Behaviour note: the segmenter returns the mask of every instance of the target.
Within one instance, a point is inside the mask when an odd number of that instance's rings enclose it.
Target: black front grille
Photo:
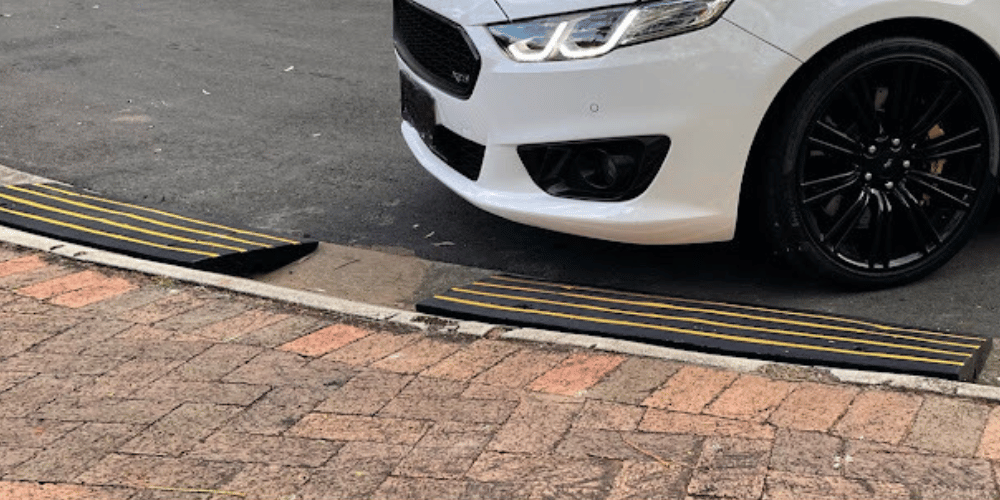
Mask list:
[[[434,153],[442,159],[448,165],[469,179],[474,181],[478,179],[481,169],[485,151],[485,147],[460,136],[443,126],[437,125],[434,130],[430,146]]]
[[[463,99],[467,98],[471,95],[480,71],[481,64],[479,55],[463,29],[458,25],[407,0],[394,0],[394,39],[397,50],[406,63],[423,78],[446,92]]]

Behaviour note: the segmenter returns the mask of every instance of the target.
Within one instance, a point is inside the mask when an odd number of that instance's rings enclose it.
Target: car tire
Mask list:
[[[940,43],[915,38],[899,37],[876,40],[843,52],[815,71],[794,97],[784,101],[783,115],[770,135],[762,180],[765,235],[773,248],[800,271],[853,287],[878,288],[899,285],[924,277],[948,262],[972,236],[986,213],[997,186],[997,171],[1000,155],[997,108],[986,82],[967,59]]]

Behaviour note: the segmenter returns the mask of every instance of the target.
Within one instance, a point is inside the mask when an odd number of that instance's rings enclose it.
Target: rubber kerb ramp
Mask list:
[[[316,250],[317,242],[226,226],[182,215],[101,197],[85,191],[55,183],[0,186],[0,224],[65,241],[151,260],[216,272],[245,275],[272,270],[294,261]]]
[[[992,342],[985,338],[902,326],[827,314],[632,293],[554,283],[523,277],[499,275],[456,288],[417,304],[417,310],[424,313],[497,323],[613,337],[651,340],[666,346],[794,363],[913,374],[967,381],[975,380],[986,359]]]

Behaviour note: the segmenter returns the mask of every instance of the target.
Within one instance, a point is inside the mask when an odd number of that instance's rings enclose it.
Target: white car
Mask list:
[[[621,3],[605,0],[394,0],[394,37],[402,87],[403,136],[418,161],[439,180],[474,205],[505,218],[566,233],[636,244],[678,244],[726,241],[740,232],[761,237],[800,269],[857,287],[892,286],[925,276],[949,260],[973,235],[996,190],[1000,148],[997,104],[1000,93],[1000,0],[667,0]]]

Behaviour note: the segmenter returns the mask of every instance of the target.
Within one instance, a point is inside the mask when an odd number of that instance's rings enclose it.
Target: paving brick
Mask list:
[[[0,359],[14,355],[28,350],[33,346],[42,342],[54,335],[40,332],[22,332],[14,330],[8,333],[0,329],[0,332],[3,336],[4,342],[0,344]],[[0,370],[8,370],[3,362],[0,362]],[[4,317],[0,314],[0,323]]]
[[[802,383],[792,392],[770,417],[769,421],[776,426],[808,431],[827,431],[845,412],[859,391],[858,388],[810,383]]]
[[[142,400],[111,398],[77,397],[62,397],[44,406],[36,412],[36,416],[45,419],[72,422],[93,422],[139,424],[151,424],[171,411],[178,405],[174,402],[162,402]]]
[[[895,445],[873,441],[863,440],[846,440],[845,452],[845,456],[849,458],[855,455],[865,453],[885,453],[908,454],[929,454],[927,451],[907,446]],[[851,461],[847,460],[848,464]]]
[[[259,347],[234,344],[217,344],[179,366],[171,373],[169,377],[189,381],[218,381],[242,365],[263,352]]]
[[[333,394],[342,386],[332,385],[327,386],[321,385],[319,386],[281,386],[275,387],[254,404],[261,404],[292,407],[314,408]]]
[[[744,499],[759,498],[762,494],[771,445],[771,441],[734,438],[710,438],[704,443],[701,457],[688,485],[688,493],[692,495]]]
[[[474,449],[465,449],[447,448],[439,449],[418,447],[413,449],[394,472],[396,476],[433,478],[442,479],[458,479],[462,477],[478,457],[480,450]]]
[[[187,332],[238,316],[247,310],[247,306],[241,303],[229,300],[218,299],[207,301],[195,308],[156,323],[157,328],[175,333],[180,332]]]
[[[187,360],[210,348],[213,344],[205,342],[149,341],[115,337],[102,342],[83,352],[83,355],[98,357],[104,357],[122,359],[144,358],[151,359],[170,359]]]
[[[43,374],[24,382],[0,394],[0,418],[14,418],[32,416],[39,408],[65,394],[72,393],[90,380],[83,376],[56,376]]]
[[[0,499],[8,500],[128,500],[134,492],[127,490],[108,488],[98,488],[67,484],[43,484],[27,482],[19,482],[1,481],[0,486]]]
[[[348,442],[339,452],[336,456],[332,458],[324,468],[337,469],[346,466],[355,466],[370,471],[379,471],[388,475],[398,464],[412,448],[411,446],[384,443],[366,442]]]
[[[987,458],[991,460],[1000,460],[1000,405],[992,408],[977,451],[976,456]]]
[[[359,442],[348,442],[328,464],[321,468],[313,470],[309,481],[300,490],[301,500],[355,500],[369,497],[387,477],[409,450],[410,446]]]
[[[5,303],[3,314],[4,316],[13,317],[21,316],[30,319],[37,319],[42,316],[55,318],[64,315],[72,315],[78,317],[81,321],[86,318],[75,311],[52,305],[46,302],[41,301],[26,297],[21,297]],[[46,326],[43,322],[40,326]]]
[[[668,378],[677,373],[683,365],[656,359],[636,357],[629,357],[603,380],[588,390],[586,395],[588,398],[599,399],[620,403],[638,405],[651,396],[654,391],[661,387]]]
[[[28,352],[24,352],[7,359],[2,365],[4,369],[16,372],[43,372],[49,374],[67,374],[102,375],[120,364],[119,360],[87,356]]]
[[[277,347],[281,345],[330,325],[329,321],[306,316],[291,316],[283,320],[245,334],[237,340],[238,343],[266,347]]]
[[[281,435],[314,409],[313,406],[282,406],[257,402],[234,418],[228,427],[234,432],[265,435]]]
[[[733,420],[706,415],[694,415],[678,412],[672,412],[654,409],[648,409],[638,428],[642,431],[675,434],[691,434],[703,436],[739,436],[751,439],[774,439],[774,428],[770,425],[753,422]]]
[[[398,396],[387,403],[385,407],[379,412],[380,416],[413,418],[427,420],[484,423],[499,423],[505,421],[510,416],[517,404],[509,401],[493,400],[481,400],[454,398],[442,399],[433,399],[422,397],[406,397]]]
[[[442,479],[460,479],[470,467],[492,437],[496,429],[496,425],[454,422],[439,422],[420,440],[414,448],[401,462],[393,473],[398,476],[435,478]]]
[[[328,399],[317,407],[317,411],[345,414],[373,415],[383,408],[394,397],[412,380],[413,376],[378,371],[374,370],[368,370],[360,373],[346,383]]]
[[[232,383],[212,382],[192,382],[169,379],[160,379],[147,387],[138,390],[133,393],[134,398],[158,401],[168,401],[202,403],[212,403],[226,405],[248,405],[252,403],[269,390],[268,386]]]
[[[401,397],[418,398],[427,398],[444,399],[459,398],[465,391],[466,387],[466,383],[459,381],[444,379],[438,379],[421,376],[413,379],[399,394]]]
[[[158,421],[122,447],[120,451],[128,453],[151,455],[177,456],[194,448],[201,441],[223,425],[239,411],[239,407],[214,404],[192,404],[188,403],[179,407]]]
[[[488,446],[489,450],[508,452],[535,453],[551,452],[556,444],[571,426],[582,407],[581,403],[555,403],[533,398],[525,398],[503,426]]]
[[[335,324],[304,336],[283,345],[279,349],[309,356],[321,356],[375,332],[364,329],[342,324]]]
[[[184,334],[179,334],[176,338],[180,340],[206,340],[220,342],[233,342],[248,334],[273,324],[278,323],[288,318],[289,315],[260,310],[248,310],[237,316],[220,321]]]
[[[116,338],[124,340],[163,341],[168,341],[176,333],[172,331],[158,328],[148,325],[133,325],[115,336]]]
[[[526,392],[522,389],[513,388],[502,386],[498,386],[475,383],[470,383],[466,390],[461,395],[461,397],[471,399],[489,399],[515,401],[519,401],[526,396]]]
[[[165,375],[181,363],[180,361],[167,359],[138,359],[125,362],[101,376],[94,379],[93,383],[79,390],[77,394],[94,397],[104,398],[111,397],[127,397],[135,392],[148,386]]]
[[[152,287],[142,287],[132,291],[82,308],[83,311],[90,312],[111,319],[122,319],[118,317],[131,310],[141,308],[152,304],[171,296],[170,290],[164,288]]]
[[[20,464],[30,459],[40,451],[39,449],[23,448],[13,448],[0,446],[0,477],[4,477]]]
[[[132,325],[126,322],[101,318],[86,321],[70,328],[62,333],[54,336],[35,346],[34,351],[41,353],[64,354],[78,354],[98,343],[106,340],[128,329]]]
[[[11,448],[42,448],[57,440],[80,425],[80,423],[64,422],[49,420],[42,420],[35,418],[22,418],[16,419],[0,418],[0,446]]]
[[[644,415],[645,409],[641,407],[598,400],[587,400],[575,424],[577,428],[629,431],[635,430]]]
[[[496,364],[519,349],[516,345],[505,342],[486,339],[476,341],[424,371],[422,375],[429,377],[440,378],[459,381],[467,381]]]
[[[35,314],[28,314],[5,312],[0,312],[0,333],[4,340],[0,345],[0,358],[8,357],[27,350],[40,343],[75,326],[84,320],[78,316],[56,310],[48,310]]]
[[[523,349],[504,359],[494,366],[474,378],[475,383],[512,388],[521,388],[546,372],[568,357],[567,353],[549,352],[531,349]]]
[[[128,500],[210,500],[210,493],[203,493],[193,492],[187,489],[163,487],[156,486],[138,490],[136,494]],[[230,495],[227,495],[228,498],[234,498]]]
[[[377,369],[399,373],[416,374],[435,364],[459,350],[460,345],[431,338],[423,338],[375,362],[371,366]]]
[[[575,354],[564,360],[561,364],[539,377],[528,386],[528,390],[571,396],[583,395],[586,390],[596,384],[625,360],[624,356],[608,355]]]
[[[84,471],[92,464],[114,450],[139,431],[142,427],[123,424],[87,423],[75,429],[7,474],[8,479],[41,481],[48,482],[65,482],[71,480]]]
[[[464,499],[469,500],[525,499],[544,498],[560,498],[551,492],[546,492],[544,486],[534,483],[513,482],[509,483],[487,482],[468,482],[466,488]],[[570,496],[562,492],[558,492],[564,494],[564,497],[582,500],[587,497],[577,495]]]
[[[138,488],[161,487],[165,488],[214,489],[232,479],[242,469],[242,464],[234,463],[224,463],[160,457],[112,454],[102,460],[76,479],[80,483],[94,485],[118,485]],[[175,492],[171,497],[180,500]]]
[[[415,444],[432,425],[428,421],[407,419],[312,413],[305,417],[288,431],[286,435],[309,438],[339,441],[362,441],[393,444]]]
[[[846,461],[843,474],[846,478],[895,483],[900,483],[925,489],[934,489],[942,491],[978,491],[995,487],[992,467],[987,460],[882,451],[871,451],[857,450],[852,452],[849,448],[850,460]],[[928,497],[924,498],[948,498],[946,497]],[[993,498],[988,495],[980,498]]]
[[[374,500],[464,500],[466,486],[464,482],[434,479],[389,477],[374,493],[371,497]]]
[[[701,438],[690,435],[675,435],[652,433],[595,430],[574,428],[567,433],[555,451],[560,455],[576,457],[597,457],[615,460],[646,461],[661,461],[672,464],[690,467],[698,460]]]
[[[662,389],[658,390],[645,400],[643,404],[649,407],[690,413],[698,413],[737,378],[736,373],[693,366],[685,366],[666,382]]]
[[[307,468],[264,464],[248,464],[230,481],[218,489],[224,491],[246,493],[245,500],[295,500],[300,498],[297,494],[301,487],[311,478],[311,470]],[[209,500],[233,500],[233,495],[214,495]]]
[[[686,483],[690,473],[686,467],[678,466],[666,466],[657,462],[645,461],[626,461],[615,480],[613,488],[608,498],[610,500],[684,500],[686,496]]]
[[[0,262],[0,277],[4,277],[27,272],[42,268],[48,265],[39,255],[28,255],[26,256]]]
[[[964,400],[934,396],[928,396],[920,410],[908,436],[902,444],[936,452],[959,456],[971,456],[976,453],[989,413],[989,406]]]
[[[759,422],[766,421],[771,414],[795,388],[797,384],[788,382],[772,380],[765,377],[750,375],[743,375],[738,379],[703,411],[708,414],[722,417]]]
[[[921,396],[890,391],[878,390],[864,391],[857,396],[842,419],[834,426],[833,433],[853,439],[862,439],[897,444],[902,440],[908,431],[923,401]]]
[[[108,278],[101,274],[90,270],[70,274],[18,289],[18,294],[42,300],[51,298],[65,293],[100,284],[106,281]]]
[[[464,497],[469,500],[492,500],[509,498],[514,499],[559,499],[588,500],[604,500],[608,497],[610,486],[603,486],[599,488],[589,487],[580,487],[563,484],[548,484],[541,482],[502,483],[485,483],[469,482]]]
[[[783,430],[778,432],[772,453],[770,465],[771,469],[793,473],[817,476],[830,475],[839,475],[845,458],[842,451],[843,444],[839,438],[819,433]]]
[[[545,485],[554,498],[564,497],[566,491],[579,490],[587,490],[607,493],[611,488],[620,465],[612,461],[594,458],[571,458],[554,455],[528,455],[505,453],[484,452],[476,461],[467,474],[468,478],[481,482],[510,483],[531,483]]]
[[[0,393],[18,385],[18,384],[35,376],[37,373],[29,372],[0,371]]]
[[[341,387],[356,374],[355,368],[328,362],[320,363],[294,353],[279,351],[265,351],[222,378],[224,382],[278,386],[302,386]]]
[[[57,265],[48,265],[43,267],[21,273],[0,277],[0,290],[9,290],[11,291],[30,286],[73,273],[76,270]],[[9,297],[5,297],[5,303],[10,298],[22,296],[17,295],[13,295]]]
[[[921,498],[928,499],[969,500],[980,500],[997,498],[998,494],[996,488],[991,485],[985,484],[973,489],[945,489],[933,487],[918,488]]]
[[[899,483],[853,480],[830,476],[817,476],[796,474],[785,472],[773,472],[765,479],[765,499],[770,500],[855,500],[859,499],[874,500],[900,500],[912,498],[906,486]],[[945,497],[923,497],[927,498],[947,498]]]
[[[78,290],[63,294],[51,299],[51,303],[61,306],[77,309],[83,308],[127,293],[137,288],[137,285],[128,280],[120,278],[110,278],[101,283]]]
[[[309,359],[297,354],[278,351],[269,351],[265,350],[222,379],[227,382],[266,385],[297,385],[293,382],[304,371]]]
[[[316,467],[321,465],[338,452],[343,444],[316,439],[310,439],[291,437],[267,436],[251,434],[227,432],[220,432],[211,436],[202,443],[198,444],[185,457],[223,462],[250,462],[267,463],[279,465]]]
[[[202,305],[203,301],[188,293],[171,293],[154,302],[131,309],[120,314],[119,318],[133,323],[144,324],[153,324],[184,313]]]

